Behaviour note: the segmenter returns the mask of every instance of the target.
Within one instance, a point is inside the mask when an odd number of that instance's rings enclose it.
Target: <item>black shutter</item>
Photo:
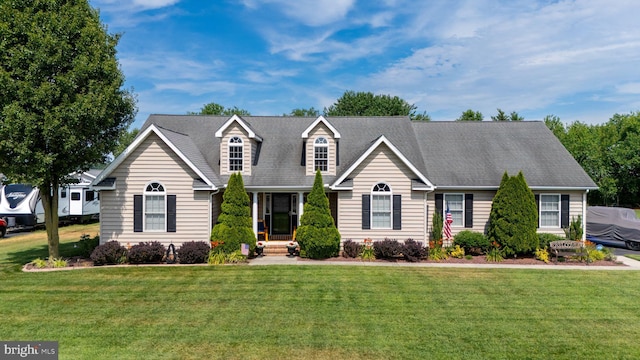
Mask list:
[[[176,232],[176,195],[167,195],[167,232]]]
[[[436,213],[441,215],[442,217],[443,211],[443,194],[435,194],[435,207],[436,207],[435,211]]]
[[[569,199],[570,199],[569,195],[561,195],[561,228],[565,228],[569,227]]]
[[[141,195],[134,195],[134,232],[142,232],[143,230],[143,196]]]
[[[537,220],[538,226],[539,229],[540,225],[540,195],[538,194],[536,194],[534,195],[537,208],[537,214],[538,222]]]
[[[340,161],[339,142],[336,138],[336,166],[338,166],[340,165]]]
[[[370,195],[368,194],[363,194],[362,197],[362,229],[370,229]]]
[[[472,228],[473,226],[473,194],[465,194],[465,228]]]
[[[301,159],[301,166],[305,166],[306,164],[306,141],[303,140],[302,148]]]
[[[401,195],[393,195],[393,230],[400,230],[402,229],[401,224]]]

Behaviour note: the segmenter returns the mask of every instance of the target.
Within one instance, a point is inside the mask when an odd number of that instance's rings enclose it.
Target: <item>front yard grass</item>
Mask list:
[[[0,340],[59,340],[60,359],[270,359],[293,358],[316,359],[514,359],[518,358],[537,359],[633,359],[640,358],[640,314],[634,304],[640,296],[640,273],[635,271],[538,270],[335,266],[202,266],[102,268],[22,274],[17,268],[32,259],[33,253],[42,251],[39,244],[26,242],[24,248],[3,238],[0,242],[0,314]]]

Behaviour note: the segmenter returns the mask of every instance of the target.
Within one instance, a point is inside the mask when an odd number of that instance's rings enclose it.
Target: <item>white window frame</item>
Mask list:
[[[243,164],[244,162],[244,141],[238,136],[234,136],[229,139],[228,144],[228,171],[233,172],[242,172],[244,168]],[[237,156],[232,157],[232,154],[237,155],[238,151],[231,149],[235,149],[239,147],[239,157]],[[239,161],[239,163],[235,162]]]
[[[561,194],[539,194],[539,224],[540,228],[561,228]],[[542,220],[542,213],[557,213],[557,218],[558,220],[556,224],[552,225],[543,225]],[[553,197],[557,199],[556,204],[557,202],[557,210],[549,210],[547,209],[543,210],[543,197]]]
[[[157,181],[151,181],[145,185],[143,196],[143,232],[167,232],[167,195],[166,188],[161,182]],[[163,226],[162,229],[154,229],[148,228],[147,215],[162,215]],[[157,211],[153,212],[147,209],[147,198],[152,197],[161,197],[162,205],[162,212]]]
[[[371,191],[371,200],[370,219],[371,229],[393,229],[393,194],[392,189],[387,183],[383,182],[379,182],[372,186]],[[389,221],[388,225],[378,226],[376,221],[374,221],[374,215],[379,213],[388,214]],[[388,211],[376,211],[376,196],[379,202],[383,197],[387,200],[388,204]]]
[[[443,201],[442,218],[446,220],[446,213],[448,202],[446,197],[453,196],[459,196],[462,198],[461,201],[462,206],[461,209],[452,209],[449,207],[450,212],[452,213],[452,217],[455,221],[450,225],[453,227],[465,227],[465,193],[443,193]],[[454,212],[457,213],[461,213],[460,220],[461,218],[461,223],[457,224],[455,220],[457,217],[453,216]]]
[[[327,172],[329,168],[329,144],[328,139],[322,136],[315,139],[314,144],[314,171],[320,170],[322,172]],[[324,159],[318,157],[318,150],[323,150]],[[318,164],[321,163],[321,165]]]

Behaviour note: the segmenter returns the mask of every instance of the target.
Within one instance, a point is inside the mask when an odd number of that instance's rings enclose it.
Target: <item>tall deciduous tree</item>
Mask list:
[[[522,172],[515,176],[509,177],[505,171],[498,191],[493,200],[488,223],[487,235],[490,241],[498,243],[507,255],[514,254],[523,254],[530,253],[535,250],[539,242],[537,234],[538,214],[534,195],[528,186]]]
[[[116,157],[122,153],[133,141],[139,133],[139,128],[135,128],[131,130],[124,130],[121,134],[118,140],[117,145],[113,153],[114,157]]]
[[[294,109],[288,114],[283,114],[283,116],[302,117],[316,117],[320,115],[320,111],[312,107],[307,109],[299,108]]]
[[[116,56],[116,46],[120,36],[109,34],[100,21],[98,11],[92,8],[86,0],[8,0],[0,2],[0,156],[3,160],[1,170],[15,181],[26,182],[39,188],[44,208],[50,258],[59,258],[58,214],[58,187],[69,181],[66,175],[79,170],[87,170],[91,164],[104,162],[109,153],[114,149],[121,133],[133,120],[135,113],[135,99],[131,92],[123,89],[124,77],[119,68]]]
[[[469,110],[464,111],[461,115],[456,121],[483,121],[483,115],[481,112],[477,111],[473,111],[472,109],[467,109]]]
[[[513,111],[508,115],[503,111],[499,108],[497,109],[498,113],[496,116],[491,116],[492,121],[523,121],[524,117],[520,116],[516,111]]]
[[[237,115],[241,116],[244,115],[248,116],[251,115],[249,111],[239,108],[235,106],[232,108],[227,108],[222,105],[213,102],[206,104],[201,108],[199,112],[189,112],[186,114],[193,115],[221,115],[228,116]]]
[[[339,255],[340,243],[340,234],[335,225],[329,206],[329,201],[325,193],[321,174],[319,170],[316,173],[313,187],[307,198],[300,221],[300,225],[297,231],[297,237],[300,247],[301,256],[317,259],[333,257]]]
[[[412,120],[425,121],[429,121],[430,117],[426,113],[416,114],[417,107],[413,104],[410,104],[397,96],[385,95],[375,95],[370,92],[362,92],[346,91],[335,103],[327,108],[325,107],[323,112],[325,116],[409,116]]]

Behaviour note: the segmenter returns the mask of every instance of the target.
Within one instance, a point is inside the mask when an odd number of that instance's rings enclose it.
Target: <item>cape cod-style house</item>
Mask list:
[[[587,192],[598,187],[543,122],[413,122],[407,117],[293,117],[170,115],[150,115],[132,144],[92,182],[101,195],[100,239],[102,243],[111,240],[132,244],[142,241],[158,241],[178,245],[186,241],[208,241],[220,210],[222,196],[230,174],[240,172],[251,201],[254,233],[264,223],[271,239],[289,239],[299,223],[306,196],[312,187],[316,170],[321,170],[332,214],[343,240],[388,239],[428,241],[434,211],[443,214],[447,206],[453,217],[452,231],[454,235],[462,230],[485,231],[493,198],[506,170],[512,176],[522,171],[536,198],[539,211],[539,232],[562,234],[572,217],[580,215],[585,218]]]

